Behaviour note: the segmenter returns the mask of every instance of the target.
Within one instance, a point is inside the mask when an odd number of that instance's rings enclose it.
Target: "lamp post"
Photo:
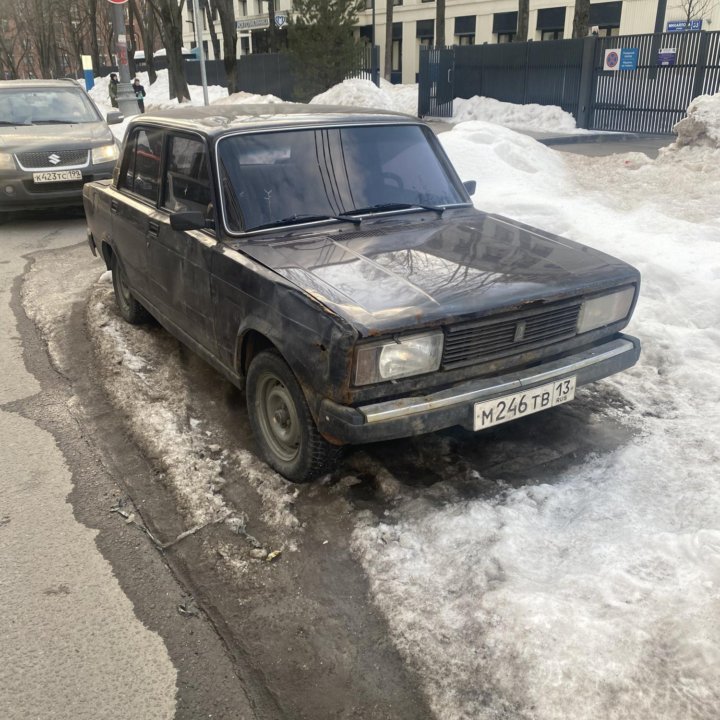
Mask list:
[[[127,117],[139,114],[139,106],[131,86],[128,62],[127,43],[123,5],[128,0],[109,0],[113,6],[112,11],[113,34],[116,40],[116,55],[119,72],[119,80],[117,90],[118,109]]]

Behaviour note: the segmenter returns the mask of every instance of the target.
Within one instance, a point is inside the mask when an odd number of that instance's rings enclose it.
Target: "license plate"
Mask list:
[[[55,171],[35,172],[33,174],[33,183],[42,183],[61,182],[82,180],[82,172],[79,170],[59,170]]]
[[[575,397],[576,380],[574,376],[525,391],[483,402],[476,403],[474,407],[474,429],[477,431],[535,413],[569,401]]]

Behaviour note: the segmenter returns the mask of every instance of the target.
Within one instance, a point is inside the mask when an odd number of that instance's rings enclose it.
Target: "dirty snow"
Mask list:
[[[718,96],[698,99],[690,108],[690,121],[678,126],[679,140],[653,161],[638,153],[594,158],[559,153],[499,125],[500,113],[460,123],[439,137],[464,180],[477,180],[476,206],[484,210],[505,214],[615,254],[639,267],[643,276],[641,298],[629,331],[641,337],[644,352],[636,368],[597,384],[598,392],[622,398],[622,411],[600,404],[594,422],[624,422],[626,439],[615,451],[596,453],[550,479],[532,476],[520,487],[497,480],[494,492],[467,498],[451,474],[430,488],[411,488],[398,482],[385,467],[372,468],[388,508],[380,519],[369,511],[354,514],[353,547],[368,576],[373,600],[386,619],[395,644],[418,675],[437,716],[443,720],[530,719],[715,720],[720,714],[720,464],[720,211],[719,104]],[[135,420],[138,432],[152,436],[155,453],[177,467],[179,496],[198,520],[227,512],[215,498],[223,459],[201,457],[200,436],[192,439],[177,378],[149,377],[155,365],[142,331],[123,329],[124,339],[118,339],[108,312],[107,286],[100,287],[89,312],[107,356],[116,358],[116,400]],[[244,463],[269,489],[269,505],[279,511],[279,523],[294,524],[283,482],[242,450],[231,461]],[[355,83],[320,101],[356,105],[378,93]],[[448,452],[436,435],[426,445],[438,453]],[[564,119],[533,119],[547,131]],[[466,476],[479,485],[485,478],[471,466]],[[358,452],[355,464],[373,461]]]
[[[401,652],[424,679],[426,691],[438,718],[639,719],[717,718],[720,713],[720,378],[717,359],[720,353],[720,168],[713,146],[692,154],[674,146],[653,162],[630,154],[600,159],[560,155],[527,138],[485,123],[469,122],[439,137],[464,179],[477,179],[476,206],[535,224],[619,256],[638,266],[644,276],[641,298],[630,331],[643,339],[643,354],[638,367],[603,382],[627,400],[627,443],[615,452],[598,455],[547,482],[500,490],[490,498],[457,501],[449,478],[430,493],[401,497],[382,521],[367,515],[355,530],[355,548],[369,576],[374,599],[385,614]],[[707,101],[694,116],[706,126],[696,137],[707,137],[720,119]]]

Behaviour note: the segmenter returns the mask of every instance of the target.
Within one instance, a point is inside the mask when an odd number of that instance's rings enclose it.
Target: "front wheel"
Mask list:
[[[250,422],[264,459],[271,467],[291,481],[305,482],[332,470],[341,449],[327,442],[318,432],[301,388],[290,368],[276,351],[264,351],[254,358],[247,373],[246,390],[247,404]]]

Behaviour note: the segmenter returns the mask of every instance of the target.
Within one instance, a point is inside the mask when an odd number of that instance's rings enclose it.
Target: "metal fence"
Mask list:
[[[452,116],[452,97],[468,98],[478,95],[519,104],[535,103],[558,106],[574,115],[579,126],[591,129],[653,133],[670,133],[674,124],[683,117],[690,101],[699,95],[716,93],[720,88],[720,32],[707,33],[702,31],[536,42],[421,49],[418,111],[421,116],[448,117]],[[606,49],[638,48],[637,69],[610,71],[603,70]],[[660,49],[673,49],[671,65],[660,65]]]

